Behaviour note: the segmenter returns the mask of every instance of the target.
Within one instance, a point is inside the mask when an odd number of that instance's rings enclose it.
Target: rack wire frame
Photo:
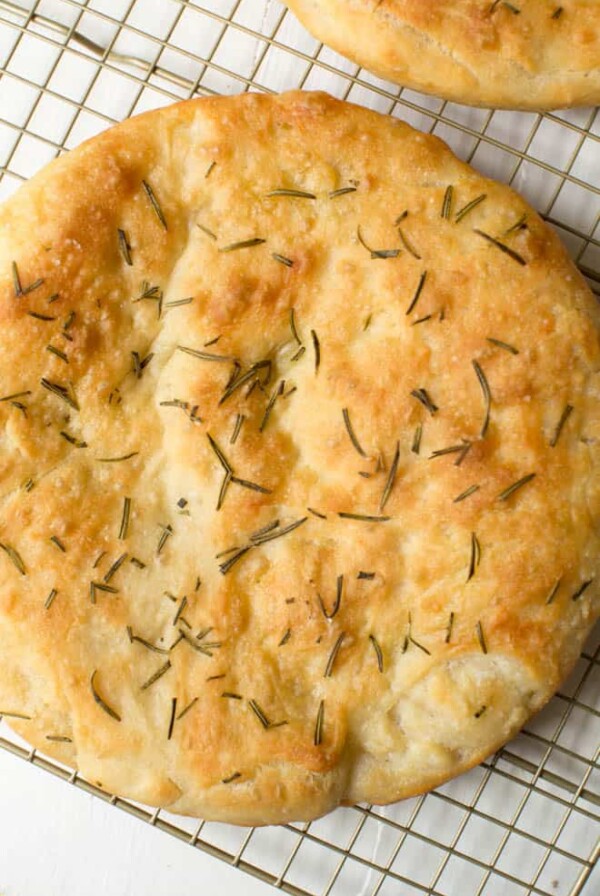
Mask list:
[[[248,91],[272,92],[288,88],[319,88],[405,120],[446,140],[463,159],[520,190],[560,234],[593,290],[600,295],[600,112],[589,110],[536,114],[470,109],[427,97],[377,79],[310,38],[278,0],[0,0],[0,199],[8,195],[45,162],[119,120],[141,111],[193,96]],[[530,722],[518,738],[477,769],[429,794],[386,808],[364,805],[341,809],[318,822],[252,830],[178,818],[109,794],[57,763],[28,748],[0,719],[0,747],[156,827],[295,896],[332,896],[340,894],[419,896],[580,896],[600,881],[600,700],[600,632],[595,633],[570,678],[544,711]]]

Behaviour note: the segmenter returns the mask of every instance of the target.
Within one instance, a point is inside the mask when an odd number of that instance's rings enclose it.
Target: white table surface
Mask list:
[[[274,888],[157,830],[133,817],[17,758],[0,751],[0,787],[2,811],[0,815],[0,896],[193,896],[197,894],[204,896],[268,896],[275,892]]]

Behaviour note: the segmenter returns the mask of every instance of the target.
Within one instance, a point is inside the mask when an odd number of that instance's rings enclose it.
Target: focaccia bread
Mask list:
[[[317,38],[381,77],[411,88],[465,104],[516,109],[554,109],[580,105],[597,105],[600,101],[600,2],[596,0],[481,0],[287,0],[287,5]]]
[[[291,93],[278,98],[254,95],[182,103],[123,123],[48,166],[0,209],[0,644],[0,713],[25,739],[108,790],[181,813],[254,824],[313,818],[347,801],[389,802],[425,790],[476,764],[503,743],[549,698],[573,664],[598,611],[600,379],[599,318],[594,299],[553,232],[513,191],[480,177],[437,140],[389,118],[316,94]]]

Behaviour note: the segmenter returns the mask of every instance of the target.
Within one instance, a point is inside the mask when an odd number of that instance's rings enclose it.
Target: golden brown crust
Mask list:
[[[312,818],[346,800],[388,802],[424,789],[469,767],[505,741],[548,699],[574,661],[598,612],[598,440],[600,436],[598,309],[553,232],[511,190],[478,176],[438,141],[395,121],[315,93],[199,100],[130,120],[52,164],[0,209],[1,420],[0,463],[0,710],[26,739],[112,791],[185,813],[248,824]],[[486,427],[486,383],[492,395]]]
[[[382,77],[408,87],[472,105],[519,109],[551,109],[598,104],[600,100],[600,5],[594,0],[565,0],[561,4],[545,0],[515,0],[511,3],[488,0],[287,0],[288,6],[317,37],[337,50]]]

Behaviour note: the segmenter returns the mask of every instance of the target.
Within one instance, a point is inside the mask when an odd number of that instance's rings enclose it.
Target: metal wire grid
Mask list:
[[[0,197],[4,197],[54,156],[130,114],[196,95],[316,87],[404,119],[445,139],[462,158],[520,190],[559,232],[593,289],[600,293],[600,117],[594,109],[542,115],[469,109],[423,96],[379,80],[311,39],[277,0],[14,0],[0,0]],[[389,807],[358,806],[340,810],[314,823],[251,830],[182,819],[109,795],[58,764],[36,754],[2,724],[0,747],[119,807],[158,828],[297,896],[424,894],[436,896],[576,896],[600,886],[600,806],[600,705],[597,698],[600,675],[600,637],[598,633],[562,691],[513,743],[478,768],[433,793]]]

